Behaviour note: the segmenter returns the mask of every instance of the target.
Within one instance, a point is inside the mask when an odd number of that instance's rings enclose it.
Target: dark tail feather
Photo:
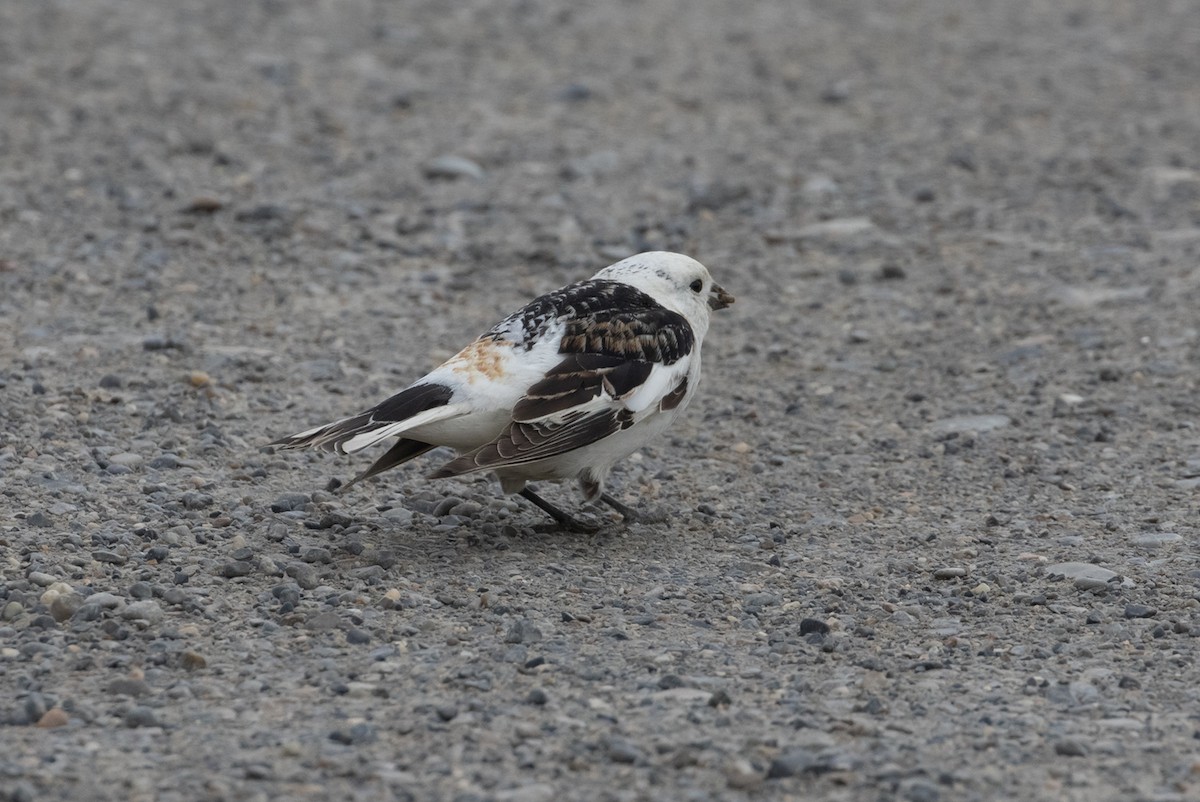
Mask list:
[[[339,488],[337,492],[344,492],[357,483],[410,460],[427,452],[436,446],[412,439],[401,439],[364,472],[355,477]]]
[[[433,408],[446,405],[454,393],[450,388],[437,384],[420,384],[409,387],[363,413],[331,423],[325,426],[280,439],[267,445],[287,450],[306,448],[315,448],[343,453],[342,444],[361,434],[407,419]]]
[[[326,451],[342,451],[339,447],[342,443],[356,435],[371,430],[382,423],[372,417],[372,412],[368,411],[355,416],[339,420],[314,430],[282,438],[266,445],[286,450],[316,448]]]

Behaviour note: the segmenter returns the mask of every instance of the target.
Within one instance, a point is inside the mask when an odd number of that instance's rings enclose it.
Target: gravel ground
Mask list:
[[[1200,572],[1196,550],[1200,489],[1200,22],[1191,3],[726,2],[562,5],[541,1],[443,3],[48,0],[0,3],[0,800],[164,800],[428,799],[545,802],[556,799],[1184,800],[1200,798]],[[679,428],[617,468],[614,490],[626,501],[668,513],[670,522],[609,526],[593,537],[545,530],[541,514],[502,496],[487,477],[430,484],[416,463],[339,496],[328,491],[372,459],[265,452],[264,441],[359,410],[417,376],[520,303],[650,247],[682,250],[703,260],[739,302],[713,319],[704,392]],[[574,489],[546,487],[549,497],[575,508]]]

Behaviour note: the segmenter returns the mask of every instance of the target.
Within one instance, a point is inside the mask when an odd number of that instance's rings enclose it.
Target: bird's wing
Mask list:
[[[432,475],[436,478],[544,460],[587,446],[630,426],[649,415],[678,406],[684,394],[696,343],[692,328],[681,315],[652,302],[633,306],[612,306],[565,319],[559,347],[562,359],[533,384],[513,408],[512,420],[497,438],[449,462]]]
[[[417,427],[462,416],[471,412],[466,404],[449,404],[454,392],[444,385],[431,383],[418,383],[403,390],[363,413],[277,440],[269,444],[283,449],[314,448],[341,453],[354,453],[390,437],[400,435]]]

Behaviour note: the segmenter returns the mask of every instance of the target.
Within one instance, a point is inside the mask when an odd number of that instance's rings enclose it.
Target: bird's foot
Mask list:
[[[669,517],[667,513],[658,508],[645,509],[641,510],[630,507],[609,494],[605,491],[597,499],[618,512],[626,523],[662,523],[667,521]]]
[[[520,490],[518,494],[548,514],[560,527],[576,533],[587,534],[593,534],[599,531],[602,527],[579,519],[561,510],[535,493],[527,487]]]

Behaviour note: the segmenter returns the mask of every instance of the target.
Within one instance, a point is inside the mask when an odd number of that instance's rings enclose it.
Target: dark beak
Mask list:
[[[714,283],[707,301],[710,309],[715,310],[723,309],[729,306],[735,302],[735,298],[720,286]]]

